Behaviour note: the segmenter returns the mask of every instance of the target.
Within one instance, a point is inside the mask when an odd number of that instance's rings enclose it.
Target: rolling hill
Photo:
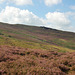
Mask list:
[[[74,75],[75,71],[75,33],[71,32],[68,32],[54,29],[45,27],[29,26],[28,25],[14,24],[0,23],[0,75]]]

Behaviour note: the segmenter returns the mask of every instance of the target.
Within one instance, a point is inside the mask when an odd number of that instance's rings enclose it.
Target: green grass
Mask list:
[[[22,40],[17,39],[10,37],[1,37],[0,35],[0,45],[4,45],[15,46],[25,48],[35,49],[39,49],[43,50],[41,49],[46,50],[54,50],[60,52],[74,52],[75,50],[74,50],[67,48],[59,46],[47,44],[40,43],[30,42]]]
[[[75,42],[73,42],[68,40],[60,39],[54,39],[53,42],[60,46],[61,46],[75,50]]]
[[[25,48],[36,49],[51,50],[55,50],[61,52],[71,52],[75,51],[75,44],[74,40],[75,42],[75,36],[74,38],[75,34],[73,33],[72,33],[60,31],[55,30],[51,29],[47,29],[39,27],[29,26],[15,25],[11,25],[5,24],[7,25],[3,24],[5,25],[0,25],[0,45],[5,45],[16,46]]]

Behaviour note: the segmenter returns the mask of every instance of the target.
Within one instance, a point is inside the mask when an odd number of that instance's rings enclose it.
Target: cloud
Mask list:
[[[0,0],[0,3],[2,3],[6,1],[6,3],[11,4],[9,3],[13,3],[17,5],[32,5],[33,4],[32,0]]]
[[[45,18],[41,18],[37,16],[33,13],[28,10],[22,10],[18,8],[14,7],[7,6],[5,7],[7,8],[3,9],[2,10],[0,13],[0,22],[2,22],[14,24],[23,24],[30,25],[39,26],[43,26],[57,29],[62,30],[72,31],[75,32],[75,31],[73,23],[71,24],[72,21],[75,20],[74,16],[75,18],[75,13],[71,12],[62,13],[60,12],[49,12],[45,15],[46,17]],[[71,21],[70,18],[69,17],[71,17]]]
[[[71,6],[69,7],[73,10],[75,10],[75,6]]]
[[[22,10],[18,8],[12,7],[7,6],[7,7],[0,12],[0,22],[4,22],[8,23],[17,24],[15,23],[22,24],[35,25],[40,25],[44,24],[43,21],[44,23],[43,19],[40,18],[31,12],[27,10]]]
[[[2,3],[6,0],[0,0],[0,3]]]
[[[75,32],[75,26],[70,26],[66,29],[64,30],[66,31]]]
[[[49,6],[56,5],[62,2],[62,0],[44,0],[46,5]]]
[[[9,0],[12,1],[14,4],[19,5],[32,5],[32,3],[33,5],[32,0]]]
[[[66,27],[68,27],[69,23],[70,25],[70,20],[68,18],[65,13],[58,12],[54,12],[52,13],[50,12],[46,14],[47,21],[48,25],[49,23],[52,28],[63,29]]]

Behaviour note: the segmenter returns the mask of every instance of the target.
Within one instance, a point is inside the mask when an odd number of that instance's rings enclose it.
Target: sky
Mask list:
[[[75,0],[0,0],[0,22],[8,23],[13,24],[22,24],[36,26],[43,26],[56,29],[66,31],[75,32]]]

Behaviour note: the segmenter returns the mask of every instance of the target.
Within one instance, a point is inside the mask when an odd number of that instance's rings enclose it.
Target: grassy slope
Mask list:
[[[75,41],[74,43],[75,39],[75,33],[67,32],[60,31],[52,29],[50,29],[43,27],[28,26],[22,25],[12,25],[1,23],[0,24],[0,45],[7,45],[5,44],[9,45],[22,47],[27,48],[42,49],[49,50],[49,49],[61,51],[65,52],[66,51],[70,51],[68,52],[72,51],[71,52],[75,50]]]
[[[44,27],[27,26],[25,25],[14,25],[2,23],[0,23],[0,75],[74,75],[75,73],[75,41],[75,33],[60,31]]]

